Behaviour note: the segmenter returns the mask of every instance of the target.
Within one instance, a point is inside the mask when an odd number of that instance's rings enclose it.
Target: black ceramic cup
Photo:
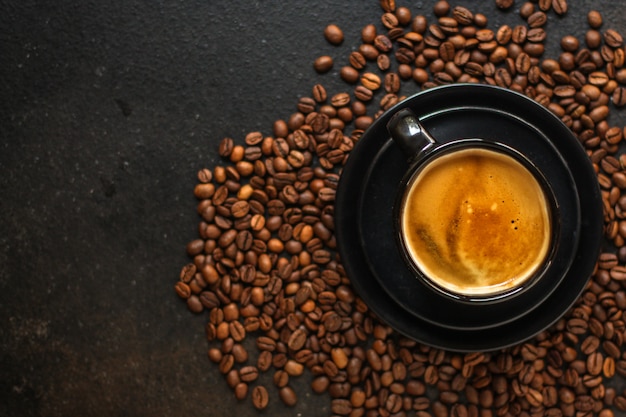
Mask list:
[[[405,108],[396,112],[386,125],[391,137],[407,157],[409,167],[400,184],[393,210],[396,241],[405,261],[415,276],[439,294],[457,301],[469,303],[486,303],[503,302],[529,291],[546,275],[559,252],[561,238],[567,235],[577,235],[578,230],[564,230],[562,236],[559,205],[548,179],[532,162],[516,149],[498,141],[488,141],[481,138],[461,138],[443,143],[438,142],[423,126],[412,110]],[[542,294],[546,294],[559,283],[552,279],[549,287],[543,286]],[[578,224],[569,224],[570,228],[577,228]]]

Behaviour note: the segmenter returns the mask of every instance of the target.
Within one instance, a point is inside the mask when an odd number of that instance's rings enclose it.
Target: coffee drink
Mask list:
[[[542,265],[551,245],[551,225],[550,206],[541,184],[525,166],[513,157],[499,151],[473,146],[446,153],[436,158],[419,169],[407,187],[401,210],[401,231],[406,250],[418,269],[438,286],[453,293],[464,295],[491,295],[517,287],[527,281]]]

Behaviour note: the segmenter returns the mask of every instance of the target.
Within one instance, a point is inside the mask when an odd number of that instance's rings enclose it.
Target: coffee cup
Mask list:
[[[356,292],[379,318],[406,336],[428,345],[457,350],[492,350],[519,343],[555,323],[573,304],[584,289],[594,269],[603,240],[602,197],[594,168],[579,140],[561,120],[536,101],[516,92],[483,84],[453,84],[423,90],[382,113],[358,138],[342,171],[335,202],[335,230],[341,262]],[[409,251],[402,232],[402,210],[408,190],[419,187],[425,167],[455,166],[455,158],[462,161],[492,156],[507,166],[511,159],[522,166],[528,182],[541,191],[539,200],[548,208],[549,240],[544,254],[545,235],[534,247],[539,249],[525,276],[506,285],[478,285],[472,290],[450,286],[443,281],[445,277],[426,270]],[[477,214],[481,210],[490,216],[501,213],[508,200],[496,200],[481,207],[478,203],[460,200],[466,216]],[[486,250],[486,256],[498,249],[520,256],[528,251],[512,244],[510,238],[500,245],[496,239],[489,240],[492,250]],[[500,224],[513,228],[506,231],[515,237],[526,217],[512,217]],[[493,233],[476,226],[473,231],[480,249]],[[451,185],[433,187],[437,198],[452,189],[457,191],[462,184],[455,182]],[[429,216],[439,214],[431,197],[424,205]],[[477,173],[460,176],[470,183],[468,177],[479,177]],[[495,222],[493,218],[485,223],[491,227]],[[449,235],[455,228],[443,228]]]
[[[471,302],[503,300],[525,292],[545,276],[554,258],[560,237],[559,208],[549,182],[541,171],[523,153],[504,143],[478,138],[462,138],[440,143],[424,127],[416,115],[407,107],[396,112],[387,123],[388,133],[409,160],[409,168],[400,185],[394,207],[394,219],[396,240],[404,260],[417,278],[423,281],[430,288],[446,297]]]

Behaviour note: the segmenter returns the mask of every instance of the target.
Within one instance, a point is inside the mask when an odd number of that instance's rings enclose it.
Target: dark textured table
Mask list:
[[[273,121],[293,114],[298,97],[310,95],[311,87],[321,81],[331,93],[348,90],[336,74],[360,41],[360,29],[367,23],[379,24],[381,11],[377,1],[261,2],[257,1],[197,2],[99,2],[93,1],[45,2],[27,0],[2,2],[0,17],[0,350],[0,416],[165,416],[169,415],[248,416],[257,414],[248,401],[238,404],[214,364],[208,362],[204,328],[206,316],[193,316],[172,290],[181,266],[188,262],[184,244],[197,237],[196,201],[192,193],[198,170],[218,163],[217,144],[226,135],[241,143],[246,133],[257,129],[270,135]],[[550,14],[548,51],[554,51],[562,33],[584,35],[586,12],[594,8],[602,11],[606,26],[626,32],[626,11],[615,1],[571,1],[568,15],[561,20]],[[329,416],[329,398],[308,393],[309,376],[303,376],[295,386],[300,402],[291,410],[274,401],[265,415]],[[457,2],[491,18],[489,28],[517,19],[516,10],[499,13],[492,2]],[[328,23],[336,23],[345,31],[345,42],[338,48],[327,43],[321,33]],[[312,69],[313,59],[320,55],[330,54],[337,60],[332,72],[321,76]],[[432,1],[398,2],[415,12],[432,16]],[[614,113],[612,121],[623,125],[622,117]],[[414,86],[401,92],[408,95],[418,90]]]

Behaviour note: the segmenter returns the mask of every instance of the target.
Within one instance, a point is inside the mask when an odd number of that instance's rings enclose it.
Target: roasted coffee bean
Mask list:
[[[195,264],[191,263],[189,263],[182,268],[179,277],[180,281],[184,283],[188,283],[192,280],[195,275],[197,271],[197,268]]]
[[[231,336],[235,341],[240,342],[244,339],[246,335],[245,328],[244,328],[242,323],[238,321],[234,321],[229,324],[229,332]]]
[[[378,68],[382,71],[386,71],[391,67],[391,63],[390,59],[388,55],[379,55],[377,58],[377,64]]]
[[[504,10],[508,9],[513,6],[514,2],[514,0],[495,0],[495,3],[497,7]]]
[[[204,168],[204,169],[199,170],[197,174],[198,180],[202,183],[209,183],[212,181],[213,177],[212,171],[208,169]]]
[[[331,410],[334,414],[343,416],[348,415],[353,411],[353,407],[350,401],[346,399],[333,399],[331,402]]]
[[[182,299],[187,299],[192,295],[190,287],[186,283],[182,282],[177,282],[175,286],[175,290],[179,297],[184,298]]]
[[[373,45],[367,44],[363,44],[359,47],[359,51],[367,60],[372,61],[374,61],[378,57],[379,53],[378,49]]]
[[[218,307],[221,303],[220,299],[215,293],[208,291],[202,291],[198,297],[198,300],[204,308],[210,309]],[[192,298],[193,296],[188,297]]]
[[[618,265],[610,269],[610,277],[615,280],[618,281],[625,281],[626,279],[626,267],[619,265]]]
[[[241,380],[242,381],[248,383],[254,381],[258,378],[259,373],[257,368],[253,366],[243,366],[239,371],[239,376]]]
[[[349,94],[345,93],[339,93],[331,97],[331,104],[336,107],[340,107],[348,105],[350,102],[350,98]]]
[[[315,59],[313,65],[314,69],[319,73],[325,73],[331,70],[334,64],[334,61],[332,57],[327,55],[322,55]]]
[[[601,13],[595,10],[593,10],[588,12],[587,17],[587,21],[590,27],[596,29],[601,27],[602,26],[603,20]]]
[[[578,318],[571,318],[567,323],[567,328],[571,333],[576,334],[583,334],[587,331],[588,325],[588,324],[585,320]]]
[[[289,349],[298,350],[303,347],[306,341],[307,335],[305,329],[299,328],[290,335],[288,342]]]
[[[543,28],[533,28],[533,29],[528,30],[526,39],[531,42],[543,42],[546,38],[547,33],[546,32]]]
[[[373,73],[364,73],[361,78],[361,82],[366,89],[374,91],[381,87],[381,81],[379,76]]]
[[[375,37],[374,41],[374,45],[377,50],[383,53],[387,53],[393,49],[393,44],[391,40],[388,36],[381,34],[380,34]],[[378,55],[377,54],[376,59],[380,58],[382,56],[387,56],[385,55]]]
[[[560,44],[561,48],[565,51],[570,52],[574,52],[578,50],[579,46],[579,42],[577,38],[568,34],[561,39]]]
[[[574,402],[574,406],[577,411],[586,412],[586,411],[590,411],[593,409],[595,401],[591,396],[585,395],[578,395]]]
[[[601,373],[604,361],[603,355],[599,352],[592,352],[587,358],[586,364],[588,373],[593,376],[599,375]]]
[[[259,355],[257,359],[257,367],[259,371],[266,372],[272,365],[272,355],[271,351],[267,350],[262,350]]]
[[[340,70],[340,77],[346,82],[350,84],[353,84],[357,82],[359,78],[359,74],[358,70],[350,66],[343,66]]]
[[[367,102],[371,100],[373,97],[373,91],[364,86],[357,86],[354,91],[354,97],[363,102]]]
[[[498,70],[496,70],[495,77],[496,84],[502,87],[507,87],[511,85],[512,81],[511,75],[510,74],[506,69],[502,68],[498,68]]]
[[[249,161],[258,161],[262,156],[262,150],[260,147],[256,146],[251,146],[247,147],[244,153],[244,158]]]
[[[619,107],[626,105],[626,89],[623,87],[617,87],[613,92],[612,96],[612,100],[613,104]]]
[[[367,63],[365,58],[361,52],[357,51],[353,51],[349,56],[349,61],[351,66],[358,70],[363,69],[366,65]]]
[[[279,388],[281,388],[287,386],[289,382],[289,375],[286,371],[282,370],[279,370],[274,373],[273,381],[275,386]]]
[[[543,26],[546,22],[547,18],[546,14],[542,11],[537,11],[528,17],[527,21],[530,28],[535,28]]]
[[[616,48],[621,47],[623,43],[623,39],[621,35],[616,31],[612,29],[607,29],[604,33],[603,37],[606,44],[612,48]]]
[[[327,98],[327,94],[326,90],[323,85],[319,84],[317,84],[313,86],[312,93],[313,98],[317,103],[321,103],[325,102]]]
[[[497,31],[495,37],[496,41],[501,45],[505,45],[509,43],[511,40],[513,31],[511,27],[507,25],[502,25]]]
[[[602,36],[600,32],[596,30],[590,30],[585,33],[585,42],[588,48],[592,49],[596,49],[600,47],[602,40]]]
[[[219,369],[221,373],[225,375],[229,373],[231,370],[234,364],[234,359],[233,355],[229,354],[225,354],[220,361],[219,365]]]
[[[568,12],[567,11],[568,9],[567,0],[552,0],[552,8],[555,12],[555,13],[559,15],[563,15]]]
[[[468,9],[462,6],[455,6],[452,11],[453,18],[460,24],[465,25],[469,25],[473,23],[474,17],[473,13]]]
[[[541,43],[526,43],[523,48],[524,52],[528,53],[531,57],[539,57],[543,55],[545,48],[543,44]]]
[[[522,51],[515,59],[515,69],[518,73],[522,74],[526,74],[530,70],[531,64],[531,60],[529,55],[523,52]]]
[[[515,43],[520,44],[525,43],[528,30],[526,26],[521,25],[517,25],[519,26],[514,27],[511,35],[511,40]]]
[[[264,336],[260,336],[262,337],[257,338],[256,343],[257,346],[260,350],[272,352],[276,349],[276,341],[271,338]]]
[[[234,142],[232,138],[226,137],[225,136],[220,143],[218,150],[219,155],[223,157],[229,157],[231,154],[233,150],[234,146]]]
[[[328,377],[324,375],[314,378],[311,384],[312,391],[319,394],[325,392],[328,388],[330,384],[330,381]]]
[[[447,41],[440,44],[439,49],[439,57],[445,61],[452,61],[454,58],[456,53],[454,44],[452,44],[452,42]]]
[[[295,392],[291,387],[287,386],[280,388],[279,392],[279,396],[283,403],[288,406],[291,407],[295,406],[297,402],[297,397]]]
[[[255,387],[252,391],[251,397],[253,405],[256,409],[261,410],[266,408],[269,402],[269,395],[267,390],[264,386],[260,385]]]
[[[343,42],[344,38],[344,34],[340,27],[334,24],[329,24],[324,30],[324,36],[326,40],[330,43],[334,45],[339,45]]]
[[[247,396],[248,390],[248,385],[242,382],[237,384],[234,388],[234,393],[236,398],[241,401],[242,400]]]
[[[519,10],[519,14],[523,19],[527,19],[531,14],[535,12],[535,7],[533,3],[534,2],[526,1],[521,5]]]
[[[602,86],[606,84],[609,80],[609,78],[605,73],[597,71],[596,71],[589,74],[588,79],[590,84],[596,86]]]
[[[613,404],[618,410],[622,411],[626,411],[626,396],[621,395],[623,396],[618,396],[613,400]]]

